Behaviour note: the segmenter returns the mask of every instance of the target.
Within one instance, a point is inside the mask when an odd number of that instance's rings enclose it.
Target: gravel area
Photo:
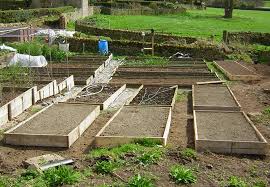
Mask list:
[[[198,138],[201,139],[220,140],[243,141],[259,141],[255,131],[242,114],[243,113],[237,112],[230,113],[224,112],[200,112],[196,111],[196,119],[198,134]]]
[[[227,87],[224,85],[196,85],[195,88],[194,98],[195,102],[194,104],[196,105],[205,106],[228,106],[237,107],[237,104]]]
[[[104,131],[100,136],[125,136],[146,137],[162,137],[164,132],[168,117],[169,113],[169,107],[124,107],[114,120],[110,124]]]
[[[12,131],[12,133],[20,133],[41,134],[64,135],[66,135],[69,133],[81,123],[81,122],[97,107],[92,105],[78,104],[68,104],[62,103],[60,104],[56,104],[51,107],[29,121],[25,124]]]

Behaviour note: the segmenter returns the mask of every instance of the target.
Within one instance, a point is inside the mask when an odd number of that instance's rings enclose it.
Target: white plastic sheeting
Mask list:
[[[6,50],[14,52],[18,51],[17,50],[11,47],[7,46],[4,44],[0,46],[0,50]]]
[[[54,40],[60,36],[65,37],[73,37],[73,36],[75,33],[75,31],[58,30],[47,29],[41,29],[43,30],[38,30],[38,32],[33,35],[38,35],[40,36],[45,35],[49,36],[50,40],[50,42],[51,44]]]
[[[9,63],[8,66],[17,65],[19,65],[23,67],[44,67],[48,64],[47,61],[44,56],[33,56],[22,54],[15,54],[14,56]]]

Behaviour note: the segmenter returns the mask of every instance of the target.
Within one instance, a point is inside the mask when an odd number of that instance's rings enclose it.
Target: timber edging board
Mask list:
[[[57,131],[53,134],[48,134],[26,133],[18,133],[20,132],[14,133],[13,131],[22,126],[31,120],[36,120],[34,119],[40,117],[39,115],[48,110],[55,105],[69,105],[69,103],[60,103],[58,104],[52,104],[46,107],[32,116],[26,120],[20,123],[16,126],[4,133],[4,140],[6,144],[14,145],[33,146],[56,147],[65,147],[69,148],[83,133],[92,123],[100,113],[100,107],[95,105],[94,110],[87,115],[87,117],[86,115],[82,121],[78,122],[78,125],[72,130],[68,133],[64,135],[57,134]],[[79,104],[77,105],[81,105],[83,104]],[[83,105],[87,105],[89,104],[85,104]]]
[[[260,77],[257,75],[251,75],[253,74],[247,75],[238,75],[232,74],[221,66],[221,65],[218,64],[218,62],[214,62],[215,67],[219,69],[222,73],[224,73],[229,80],[237,81],[237,80],[241,81],[245,81],[260,80]],[[236,63],[243,68],[249,71],[254,74],[252,71],[236,62],[234,63]]]
[[[208,85],[192,85],[192,100],[193,110],[216,110],[233,111],[239,111],[241,110],[241,106],[239,102],[237,100],[235,96],[231,90],[227,85],[217,84],[211,85],[212,84]],[[226,92],[231,98],[231,100],[233,100],[235,104],[235,106],[225,105],[219,105],[218,103],[215,105],[200,105],[196,103],[196,87],[203,87],[201,86],[210,87],[215,87],[216,89],[220,89],[218,88],[222,87],[226,88],[227,92]],[[224,98],[220,98],[221,101]],[[204,101],[208,99],[206,98],[205,98]],[[210,97],[211,97],[211,95],[207,95]],[[214,94],[216,93],[211,93]],[[198,94],[200,94],[199,92]]]
[[[105,125],[98,133],[95,137],[94,143],[95,147],[112,147],[117,146],[122,144],[131,143],[139,139],[150,139],[159,141],[165,146],[167,143],[167,141],[170,129],[171,123],[172,109],[171,107],[153,106],[124,106],[120,108],[114,115]],[[102,136],[102,134],[105,130],[113,121],[122,111],[122,110],[127,107],[140,108],[140,107],[151,108],[157,108],[159,107],[168,109],[168,115],[165,126],[164,130],[161,136],[157,137],[149,136],[112,136]]]
[[[194,125],[195,143],[195,147],[196,151],[202,152],[203,151],[209,151],[217,153],[234,154],[247,154],[266,155],[268,152],[268,144],[266,140],[247,116],[244,112],[234,111],[219,111],[203,110],[205,111],[199,110],[195,110],[193,111],[194,119]],[[197,115],[200,115],[201,112],[216,113],[239,113],[239,115],[243,115],[246,121],[246,125],[250,125],[251,127],[254,131],[258,139],[258,141],[242,141],[240,136],[238,140],[234,140],[226,139],[222,140],[210,139],[204,139],[199,136],[198,131],[198,123],[197,119]],[[226,123],[222,125],[226,126]]]

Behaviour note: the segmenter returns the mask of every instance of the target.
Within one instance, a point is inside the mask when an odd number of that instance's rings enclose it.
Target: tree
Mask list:
[[[232,18],[234,5],[234,0],[225,0],[224,4],[224,8],[225,12],[224,18]]]

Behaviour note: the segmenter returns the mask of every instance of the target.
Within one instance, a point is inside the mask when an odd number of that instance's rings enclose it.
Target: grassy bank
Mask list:
[[[187,36],[202,37],[208,37],[213,34],[215,38],[220,39],[222,35],[222,30],[235,31],[244,31],[265,32],[269,32],[270,28],[270,16],[269,12],[263,11],[241,10],[234,10],[234,19],[226,19],[222,18],[224,11],[223,9],[213,8],[207,8],[207,11],[195,10],[191,10],[184,14],[171,15],[149,16],[121,16],[99,15],[94,16],[86,19],[94,19],[99,27],[118,29],[141,30],[148,30],[152,28],[159,32],[170,33],[177,35]]]

